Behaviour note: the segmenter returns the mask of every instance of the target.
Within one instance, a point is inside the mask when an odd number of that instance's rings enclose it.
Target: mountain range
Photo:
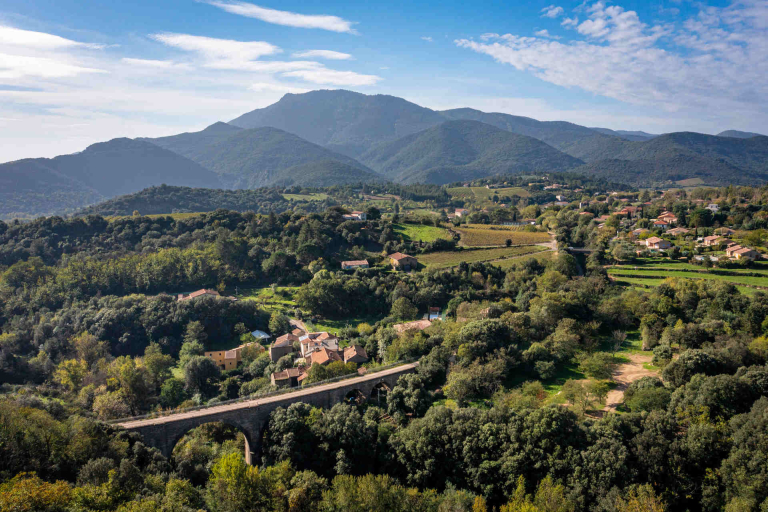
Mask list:
[[[395,96],[363,94],[340,90],[323,90],[287,95],[273,105],[246,113],[228,123],[218,122],[201,131],[156,138],[118,139],[93,145],[79,153],[48,159],[26,159],[0,165],[0,217],[64,213],[101,200],[163,184],[192,187],[247,189],[268,186],[321,186],[382,180],[410,183],[422,182],[439,184],[500,174],[569,171],[595,175],[634,185],[668,186],[677,181],[694,179],[708,185],[761,183],[768,180],[768,136],[729,129],[717,135],[682,132],[657,135],[644,132],[587,127],[563,121],[540,121],[526,117],[461,108],[442,111],[431,110]]]

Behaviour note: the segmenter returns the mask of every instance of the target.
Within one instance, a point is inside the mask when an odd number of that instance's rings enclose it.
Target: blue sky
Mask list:
[[[195,130],[277,101],[283,94],[322,88],[344,88],[370,94],[393,94],[437,110],[465,106],[549,120],[565,120],[589,126],[660,132],[687,130],[714,133],[731,128],[768,133],[768,0],[702,2],[676,1],[555,1],[489,2],[445,1],[380,3],[316,1],[146,0],[89,2],[81,0],[1,0],[0,13],[0,161],[77,152],[92,143],[116,137],[157,136]]]

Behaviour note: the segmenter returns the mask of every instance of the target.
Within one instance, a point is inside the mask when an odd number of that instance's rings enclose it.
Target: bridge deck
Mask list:
[[[305,389],[299,389],[294,392],[217,406],[151,418],[134,420],[116,424],[127,429],[134,429],[147,426],[169,423],[184,419],[203,417],[238,410],[256,407],[267,404],[282,401],[288,398],[293,399],[318,393],[345,387],[359,383],[378,379],[389,375],[401,373],[405,370],[415,369],[419,362],[415,362],[361,376],[338,381]]]

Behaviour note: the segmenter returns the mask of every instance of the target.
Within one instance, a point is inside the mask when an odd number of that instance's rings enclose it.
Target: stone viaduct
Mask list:
[[[250,464],[260,457],[262,436],[268,422],[271,412],[280,407],[286,407],[293,403],[302,402],[321,408],[327,408],[348,398],[362,396],[375,401],[381,389],[392,389],[400,376],[414,372],[418,361],[373,373],[307,388],[281,394],[189,411],[142,419],[117,420],[114,424],[143,435],[146,444],[160,450],[169,459],[177,442],[189,431],[203,424],[211,422],[222,422],[238,428],[244,435],[246,440],[245,455],[246,461]]]

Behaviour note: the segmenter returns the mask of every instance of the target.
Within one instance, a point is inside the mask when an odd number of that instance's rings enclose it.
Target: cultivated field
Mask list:
[[[512,267],[517,264],[526,259],[532,258],[537,260],[541,263],[544,264],[555,256],[555,252],[549,250],[545,250],[540,252],[528,254],[524,256],[494,261],[490,262],[492,264],[505,270]]]
[[[441,238],[450,240],[453,239],[447,229],[438,227],[419,224],[394,224],[393,229],[394,233],[397,238],[401,237],[407,241],[414,241],[431,242]]]
[[[322,201],[327,199],[328,195],[324,193],[311,193],[307,194],[283,194],[284,198],[289,201]]]
[[[479,225],[468,225],[453,229],[461,234],[460,244],[468,247],[491,246],[497,246],[504,245],[508,239],[511,240],[512,245],[528,245],[540,243],[545,243],[550,241],[550,235],[545,232],[531,232],[523,231],[511,227]]]
[[[520,187],[512,187],[493,189],[488,189],[484,187],[458,187],[447,189],[447,192],[454,198],[468,200],[474,200],[480,203],[490,203],[493,196],[498,194],[499,198],[506,196],[530,197],[528,191]]]
[[[430,269],[439,268],[446,268],[456,266],[463,262],[471,263],[478,262],[493,262],[496,264],[495,260],[508,261],[502,258],[515,258],[526,255],[533,255],[547,250],[539,246],[528,246],[526,247],[519,247],[484,249],[444,252],[439,252],[422,255],[418,257],[419,262]]]

